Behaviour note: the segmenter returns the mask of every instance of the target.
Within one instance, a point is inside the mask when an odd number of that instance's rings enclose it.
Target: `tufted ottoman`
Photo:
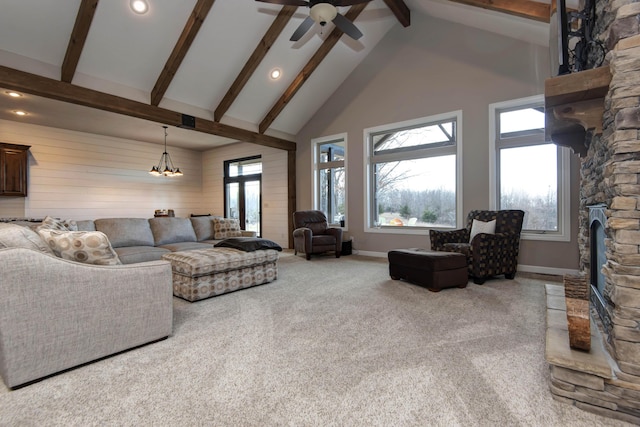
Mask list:
[[[172,266],[173,290],[174,295],[192,302],[202,299],[253,286],[271,282],[277,279],[277,269],[278,251],[270,249],[246,252],[230,248],[208,248],[175,252],[163,255],[163,259],[169,261]]]
[[[390,277],[395,280],[402,279],[425,287],[431,291],[438,293],[441,289],[455,287],[466,288],[468,280],[468,269],[466,256],[461,253],[432,251],[416,248],[399,249],[388,252],[389,268]]]

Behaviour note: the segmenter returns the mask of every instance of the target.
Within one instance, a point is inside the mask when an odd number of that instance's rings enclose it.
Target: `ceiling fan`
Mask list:
[[[353,39],[358,40],[362,35],[359,29],[349,20],[337,11],[337,7],[354,5],[367,2],[372,0],[275,0],[255,0],[263,2],[282,5],[301,6],[306,6],[310,8],[309,16],[303,21],[290,38],[291,41],[298,41],[311,27],[316,22],[322,26],[325,26],[327,22],[331,21],[341,30]]]

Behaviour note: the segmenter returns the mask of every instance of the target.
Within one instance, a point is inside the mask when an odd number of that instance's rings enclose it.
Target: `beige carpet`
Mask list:
[[[548,367],[544,360],[544,281],[517,277],[515,281],[491,280],[482,285],[433,293],[408,283],[389,280],[386,260],[361,257],[314,257],[310,262],[285,252],[281,257],[278,281],[195,303],[174,299],[174,334],[169,339],[90,364],[12,392],[0,385],[0,425],[23,426],[63,425],[252,426],[563,426],[625,425],[553,400],[548,390]]]

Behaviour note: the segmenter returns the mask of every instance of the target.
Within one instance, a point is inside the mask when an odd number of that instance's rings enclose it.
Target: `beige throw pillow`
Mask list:
[[[13,224],[0,223],[0,248],[26,248],[53,255],[53,251],[49,247],[37,233],[30,228]]]
[[[218,240],[223,239],[234,237],[241,237],[242,233],[240,227],[238,219],[233,219],[213,218],[214,228],[214,239]]]
[[[38,229],[45,229],[67,231],[78,231],[77,224],[75,220],[62,220],[48,216],[44,218],[44,219]]]
[[[87,264],[104,265],[120,265],[121,263],[116,253],[113,249],[107,237],[104,233],[97,231],[67,231],[40,229],[38,232],[42,238],[49,246],[58,257],[65,259]]]
[[[495,234],[496,219],[488,222],[485,222],[474,219],[472,223],[472,226],[470,234],[470,243],[472,242],[474,237],[478,234],[482,233],[491,234]]]

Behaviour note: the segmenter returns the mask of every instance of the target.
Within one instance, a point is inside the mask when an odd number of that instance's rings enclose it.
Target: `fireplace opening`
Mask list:
[[[589,229],[590,251],[590,280],[591,290],[590,294],[591,306],[595,309],[603,323],[607,324],[606,307],[607,303],[604,299],[606,282],[602,269],[607,261],[606,254],[605,237],[606,239],[605,229],[606,217],[605,213],[606,205],[602,204],[589,206]]]

